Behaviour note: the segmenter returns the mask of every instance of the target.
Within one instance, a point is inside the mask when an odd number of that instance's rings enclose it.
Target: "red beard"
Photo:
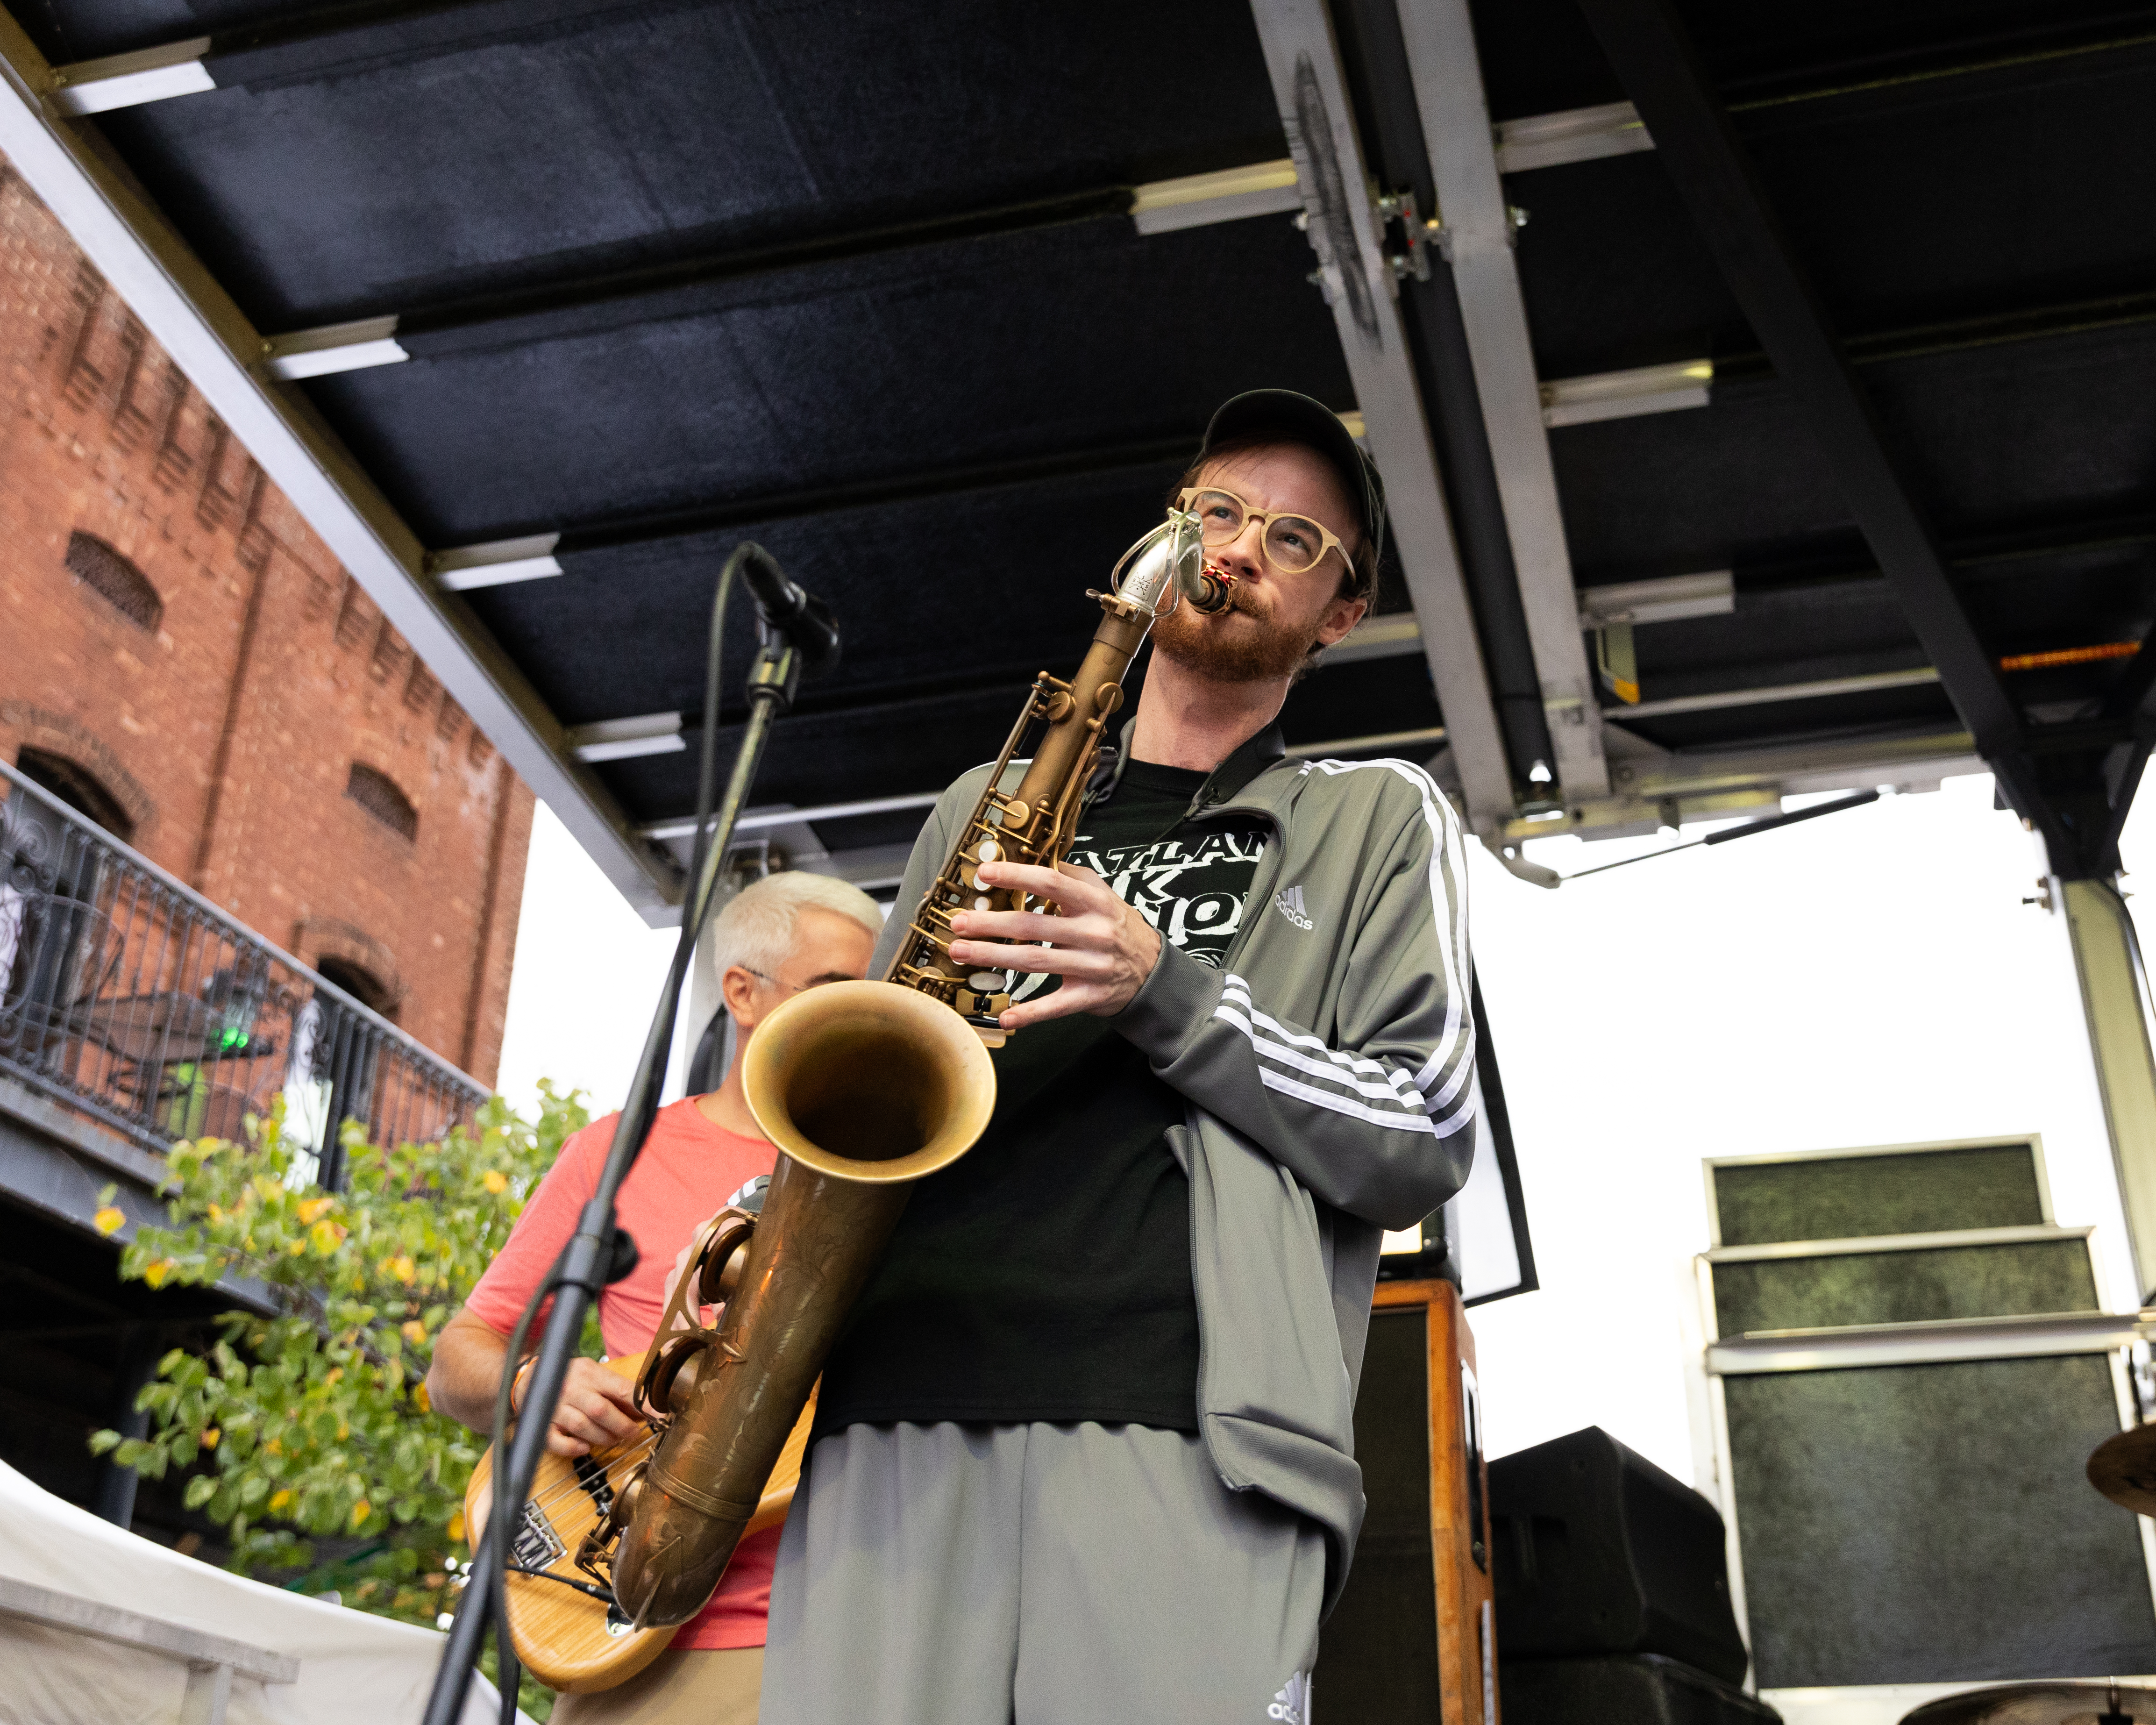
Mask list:
[[[1294,629],[1279,623],[1275,595],[1261,588],[1242,584],[1235,587],[1229,609],[1209,617],[1183,603],[1156,624],[1151,634],[1156,651],[1179,665],[1212,680],[1227,683],[1268,681],[1292,676],[1317,639],[1315,631]]]

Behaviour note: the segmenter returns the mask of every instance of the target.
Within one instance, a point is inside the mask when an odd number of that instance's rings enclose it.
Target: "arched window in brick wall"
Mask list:
[[[322,977],[374,1012],[386,1018],[393,1017],[398,1002],[392,990],[370,971],[357,964],[339,957],[324,956],[318,959],[315,967]]]
[[[393,780],[375,768],[355,762],[351,767],[346,795],[377,821],[408,841],[415,840],[418,817],[415,807]]]
[[[68,806],[124,843],[131,841],[136,824],[121,804],[92,772],[78,762],[61,755],[26,746],[19,751],[16,770]]]
[[[82,584],[90,588],[131,624],[154,634],[161,623],[164,603],[155,588],[134,564],[100,539],[79,531],[71,534],[64,561],[65,566]]]

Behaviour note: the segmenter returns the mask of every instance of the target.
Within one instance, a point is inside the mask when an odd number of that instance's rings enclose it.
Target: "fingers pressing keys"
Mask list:
[[[985,886],[1018,891],[1057,906],[1060,915],[1027,911],[961,911],[953,916],[950,956],[956,963],[995,969],[1058,975],[1060,988],[1005,1010],[998,1021],[1008,1032],[1078,1012],[1111,1017],[1128,1005],[1158,963],[1161,943],[1158,932],[1093,871],[1069,863],[1056,870],[1006,862],[981,864],[978,876]]]

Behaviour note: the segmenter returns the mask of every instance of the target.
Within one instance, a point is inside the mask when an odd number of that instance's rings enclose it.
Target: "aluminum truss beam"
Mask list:
[[[2156,1052],[2151,1052],[2149,985],[2133,919],[2118,888],[2108,880],[2053,880],[2049,892],[2052,908],[2065,916],[2082,993],[2095,1075],[2103,1107],[2128,1230],[2136,1290],[2145,1306],[2156,1291]]]
[[[1834,471],[1848,506],[1956,706],[2015,809],[2040,829],[2055,859],[2073,855],[2075,839],[2044,796],[2023,746],[2022,722],[1956,593],[1945,559],[1904,471],[1827,320],[1821,304],[1682,28],[1665,0],[1581,0],[1582,8],[1657,144],[1656,151],[1761,343]]]
[[[1394,533],[1463,790],[1470,824],[1490,832],[1514,812],[1513,786],[1425,413],[1399,311],[1397,280],[1385,251],[1336,40],[1322,0],[1253,0],[1253,13],[1296,168],[1321,285],[1332,309],[1367,433],[1367,444],[1384,476]]]
[[[0,13],[0,147],[74,241],[469,715],[648,921],[664,922],[679,895],[677,870],[637,834],[602,783],[569,758],[563,730],[523,675],[459,602],[439,596],[425,576],[425,551],[384,496],[295,394],[269,382],[258,367],[265,346],[236,305],[125,175],[73,121],[54,120],[47,104],[56,86],[52,69],[10,14]]]
[[[1406,0],[1398,8],[1408,65],[1435,183],[1442,244],[1450,262],[1551,739],[1558,780],[1568,800],[1604,795],[1609,788],[1593,678],[1579,631],[1578,600],[1549,448],[1543,385],[1537,374],[1514,252],[1515,224],[1499,178],[1496,150],[1466,0]]]
[[[1504,829],[1507,845],[1573,832],[1584,838],[1625,836],[1694,820],[1767,811],[1781,796],[1890,785],[1906,789],[1933,788],[1943,778],[1980,773],[1988,769],[1965,731],[1912,730],[1850,739],[1765,747],[1665,751],[1625,733],[1613,711],[1609,729],[1614,787],[1611,796],[1568,810],[1561,819],[1515,820]]]

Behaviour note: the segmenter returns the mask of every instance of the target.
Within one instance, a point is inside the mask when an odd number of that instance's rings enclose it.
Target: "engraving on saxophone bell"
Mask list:
[[[1071,680],[1039,676],[973,808],[911,917],[880,979],[827,983],[793,996],[759,1024],[743,1055],[744,1094],[757,1122],[781,1154],[761,1212],[745,1236],[710,1237],[702,1287],[722,1281],[728,1296],[716,1331],[701,1327],[701,1308],[685,1314],[693,1327],[661,1348],[675,1376],[639,1381],[639,1403],[664,1428],[642,1478],[617,1492],[612,1582],[621,1609],[637,1627],[684,1623],[707,1603],[747,1526],[847,1315],[875,1269],[915,1182],[963,1157],[986,1127],[995,1106],[996,1075],[987,1050],[1006,1039],[996,1019],[1011,1004],[1000,973],[954,963],[949,951],[952,912],[993,908],[978,866],[999,860],[1053,869],[1068,849],[1100,757],[1105,719],[1123,705],[1122,678],[1154,622],[1196,582],[1202,555],[1197,517],[1174,511],[1118,561],[1096,631]],[[1009,795],[1004,778],[1024,766]]]

